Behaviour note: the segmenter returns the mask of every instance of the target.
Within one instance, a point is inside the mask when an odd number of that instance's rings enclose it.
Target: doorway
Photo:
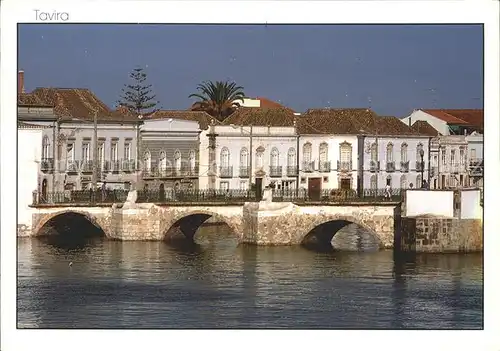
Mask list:
[[[340,180],[340,189],[343,190],[350,190],[351,188],[351,178],[343,178],[341,179]]]
[[[45,179],[44,178],[42,182],[41,193],[40,202],[45,203],[47,202],[47,180]]]
[[[321,182],[322,178],[308,178],[308,190],[309,198],[312,200],[319,201],[321,196]]]
[[[256,199],[259,201],[263,200],[262,199],[262,184],[263,178],[256,178],[255,183]]]
[[[159,201],[161,202],[165,201],[165,188],[163,183],[161,183],[159,187]]]
[[[434,179],[434,184],[433,189],[437,189],[438,188],[437,183],[437,179]]]

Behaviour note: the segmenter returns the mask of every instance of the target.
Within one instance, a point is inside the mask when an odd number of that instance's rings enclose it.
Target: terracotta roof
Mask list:
[[[480,127],[484,127],[484,110],[480,109],[425,109],[421,110],[449,124],[453,124],[467,126]]]
[[[273,108],[241,107],[224,120],[223,124],[228,125],[232,124],[239,125],[268,126],[276,127],[281,126],[294,126],[295,115],[292,110],[284,107],[278,108]]]
[[[410,127],[413,129],[418,133],[422,135],[435,136],[439,136],[439,132],[434,128],[426,121],[418,120]]]
[[[292,112],[296,112],[295,111],[277,102],[264,97],[257,97],[251,99],[256,99],[260,101],[260,107],[263,108],[285,108],[291,110]]]
[[[204,130],[208,128],[212,120],[213,120],[216,125],[221,123],[207,113],[203,111],[179,110],[158,110],[145,119],[164,119],[168,118],[186,120],[199,122],[200,128]]]
[[[365,134],[370,133],[375,125],[375,121],[377,117],[375,113],[369,109],[359,108],[344,109],[325,108],[321,109],[308,109],[303,115],[297,119],[298,123],[297,126],[299,134]]]
[[[22,94],[18,94],[17,101],[17,105],[20,106],[44,107],[53,107],[53,105],[48,104],[41,99],[40,97],[35,95],[31,93],[20,93]]]

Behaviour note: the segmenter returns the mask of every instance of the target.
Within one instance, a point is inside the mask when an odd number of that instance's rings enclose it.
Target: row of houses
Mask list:
[[[425,179],[433,188],[482,186],[482,119],[466,117],[480,112],[455,111],[448,114],[461,117],[462,123],[450,124],[433,111],[417,110],[407,119],[378,115],[370,109],[311,109],[302,114],[264,98],[246,99],[242,105],[221,124],[205,112],[185,110],[177,111],[159,111],[142,120],[122,109],[112,110],[87,89],[38,88],[30,93],[20,91],[18,95],[18,146],[25,158],[19,160],[19,179],[26,191],[38,190],[42,194],[67,190],[88,189],[91,183],[93,169],[97,168],[99,182],[106,182],[108,188],[189,189],[239,189],[262,188],[272,183],[279,189],[305,188],[315,192],[321,189],[380,189],[388,185],[394,188],[420,187]],[[449,129],[442,128],[439,121],[448,123]],[[94,117],[97,121],[97,140],[95,136]],[[471,167],[479,161],[480,167]]]

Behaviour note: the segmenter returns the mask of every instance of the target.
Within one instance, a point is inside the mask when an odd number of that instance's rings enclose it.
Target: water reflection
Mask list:
[[[482,328],[482,255],[419,255],[406,260],[394,259],[392,251],[373,251],[374,242],[361,232],[334,236],[337,251],[319,252],[297,247],[269,247],[237,246],[234,238],[218,227],[204,227],[197,232],[194,244],[184,241],[166,244],[162,242],[122,242],[93,239],[78,248],[59,246],[53,242],[36,239],[18,239],[18,322],[20,327],[99,328],[384,328]],[[354,251],[338,251],[341,246]]]

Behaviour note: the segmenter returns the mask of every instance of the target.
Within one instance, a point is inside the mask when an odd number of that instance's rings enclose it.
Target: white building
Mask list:
[[[411,126],[418,121],[424,121],[426,122],[441,135],[467,135],[475,131],[482,132],[484,121],[484,114],[483,110],[475,109],[419,109],[414,111],[407,117],[401,120],[406,124]]]
[[[210,189],[210,167],[214,173],[213,182],[214,189],[251,189],[252,184],[261,189],[273,182],[280,188],[296,188],[297,176],[297,138],[294,125],[294,112],[286,108],[263,108],[253,107],[249,108],[241,107],[225,120],[223,125],[217,124],[200,134],[200,172],[199,185],[200,189]],[[215,143],[211,161],[210,150],[210,135],[215,135]]]
[[[32,218],[32,213],[30,207],[33,201],[33,193],[35,190],[42,191],[39,187],[42,183],[40,180],[40,167],[42,152],[43,127],[20,122],[18,122],[17,149],[18,149],[17,160],[17,168],[18,182],[17,187],[18,235],[24,225],[26,231],[31,229]]]

